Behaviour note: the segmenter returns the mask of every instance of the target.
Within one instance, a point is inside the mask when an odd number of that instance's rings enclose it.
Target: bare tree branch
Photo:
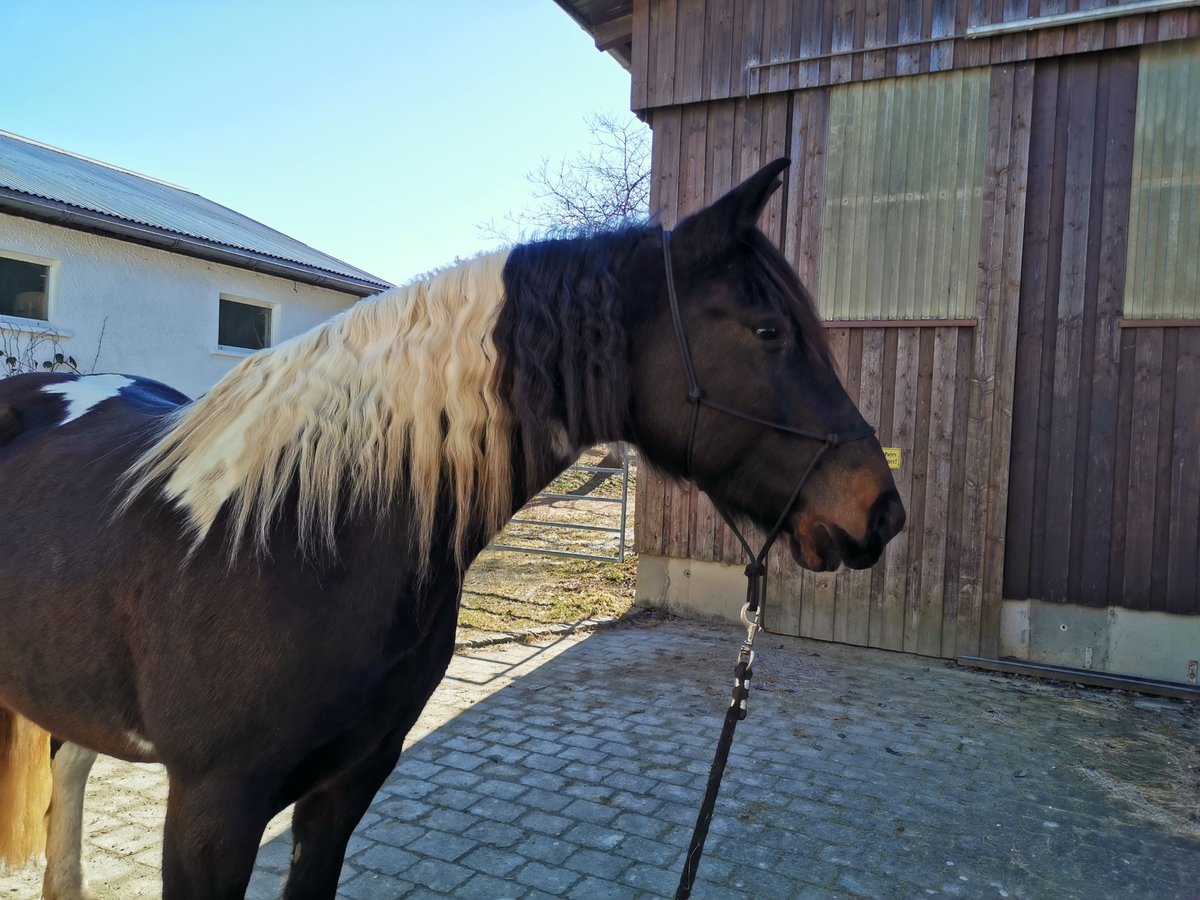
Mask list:
[[[650,178],[650,138],[648,129],[633,117],[594,112],[584,117],[593,138],[591,146],[571,157],[554,162],[544,157],[536,169],[526,174],[534,202],[528,210],[479,226],[483,235],[510,242],[541,234],[590,232],[618,226],[631,219],[643,218],[648,214]]]

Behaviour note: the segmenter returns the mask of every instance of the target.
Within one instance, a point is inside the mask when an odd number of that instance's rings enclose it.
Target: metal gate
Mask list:
[[[622,445],[619,449],[621,464],[617,466],[593,464],[598,455],[603,463],[613,455],[610,448],[603,446],[592,448],[517,513],[488,549],[611,562],[625,562],[630,450]],[[605,553],[586,540],[587,535],[608,535],[607,543],[615,542],[611,552]],[[551,513],[549,517],[537,513],[541,508]],[[561,545],[557,546],[541,546],[537,541]],[[561,549],[564,542],[572,549]],[[582,474],[583,484],[576,483]]]

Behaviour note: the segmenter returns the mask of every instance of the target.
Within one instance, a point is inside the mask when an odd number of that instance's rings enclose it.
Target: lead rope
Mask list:
[[[711,767],[704,797],[698,814],[675,896],[677,900],[686,900],[690,897],[703,852],[737,724],[746,718],[748,711],[749,686],[754,658],[753,646],[756,635],[761,629],[761,616],[766,597],[766,562],[770,550],[781,531],[788,512],[792,507],[809,475],[832,444],[827,440],[813,457],[783,511],[758,554],[754,553],[746,539],[726,511],[714,502],[714,506],[737,538],[750,561],[745,570],[747,581],[746,601],[741,612],[741,620],[746,629],[746,636],[739,648],[734,671],[734,685]]]
[[[687,900],[691,895],[738,722],[746,718],[754,655],[753,642],[761,626],[762,611],[766,597],[766,560],[807,480],[827,451],[843,443],[875,434],[869,424],[847,433],[826,434],[770,421],[707,399],[698,382],[684,330],[674,283],[670,246],[671,231],[664,229],[662,242],[668,296],[673,325],[688,385],[688,400],[692,405],[686,459],[688,477],[693,473],[694,448],[701,406],[707,406],[715,411],[822,442],[803,474],[758,553],[754,552],[731,516],[714,500],[714,507],[737,538],[749,562],[746,567],[747,586],[746,601],[740,616],[747,634],[739,649],[734,671],[734,687],[714,756],[704,797],[698,815],[675,896],[677,900]]]

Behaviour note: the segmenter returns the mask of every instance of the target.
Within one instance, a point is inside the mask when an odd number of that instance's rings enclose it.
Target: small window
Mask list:
[[[818,294],[821,314],[827,320],[967,319],[974,316],[989,94],[988,69],[975,69],[835,86],[830,92]]]
[[[223,347],[257,350],[270,346],[272,329],[272,307],[249,301],[221,297],[219,301],[219,315],[218,344]]]
[[[1141,48],[1133,153],[1123,316],[1131,319],[1200,320],[1200,266],[1197,251],[1200,246],[1200,105],[1195,101],[1200,87],[1200,41],[1176,41]]]
[[[50,267],[46,265],[0,256],[0,315],[42,321],[48,320],[48,291]]]

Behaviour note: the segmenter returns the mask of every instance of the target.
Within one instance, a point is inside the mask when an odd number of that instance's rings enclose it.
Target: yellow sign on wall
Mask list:
[[[896,448],[884,447],[883,451],[888,464],[889,468],[894,470],[901,468],[902,460],[901,448]]]

